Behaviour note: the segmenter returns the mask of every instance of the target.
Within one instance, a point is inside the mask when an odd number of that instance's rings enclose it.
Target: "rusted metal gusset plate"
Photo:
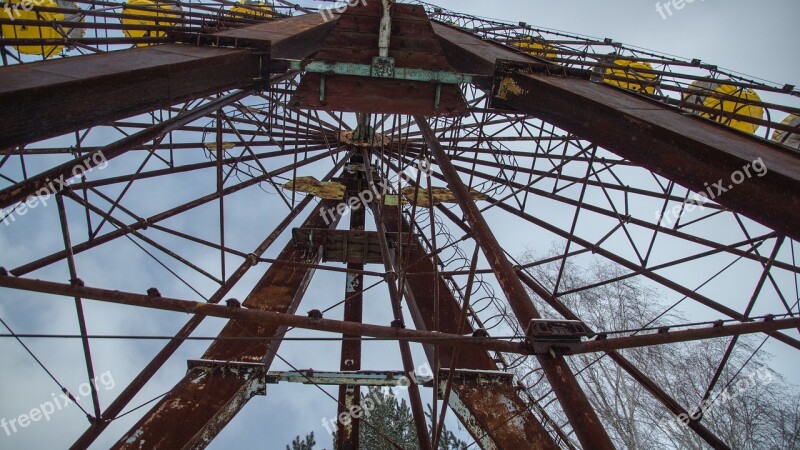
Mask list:
[[[453,84],[437,85],[431,82],[334,74],[306,73],[291,102],[294,107],[349,112],[457,116],[466,115],[466,105],[459,87]],[[336,19],[336,25],[326,38],[319,52],[312,56],[312,60],[347,64],[371,65],[374,58],[379,57],[379,39],[381,18],[383,14],[382,3],[378,1],[369,1],[361,5],[350,7]],[[400,68],[448,72],[452,71],[422,6],[405,4],[393,4],[391,11],[391,36],[388,55],[395,60],[395,67]]]
[[[454,383],[452,397],[458,397],[449,403],[463,404],[466,409],[452,408],[482,448],[514,449],[525,448],[550,449],[558,448],[545,429],[534,416],[511,384],[491,385],[465,385]],[[420,330],[437,330],[444,333],[457,333],[459,329],[458,321],[462,314],[462,309],[442,277],[438,279],[440,321],[437,328],[434,322],[434,292],[436,286],[428,276],[413,276],[406,279],[406,298],[416,328]],[[497,371],[497,365],[486,350],[461,347],[455,368],[489,371]],[[417,240],[410,245],[409,265],[404,267],[408,273],[434,273],[434,266]],[[401,222],[399,208],[386,206],[383,209],[387,230],[394,233],[400,232],[397,225]],[[441,367],[449,367],[454,347],[443,344],[439,346]],[[424,346],[429,360],[433,366],[433,352],[430,346]],[[466,323],[461,331],[465,334],[472,333],[473,329]],[[402,219],[404,233],[410,232],[408,224]]]
[[[668,106],[612,87],[576,77],[549,76],[541,73],[529,74],[519,72],[495,81],[506,84],[503,106],[537,117],[632,161],[647,169],[698,192],[711,192],[715,201],[795,240],[800,240],[800,166],[797,153],[696,117],[689,117]],[[515,63],[534,63],[542,67],[548,63],[505,47],[481,40],[467,33],[434,22],[434,28],[448,57],[457,71],[472,68],[473,73],[484,75],[495,73],[499,61],[511,61]],[[734,187],[731,175],[749,165],[752,177]],[[751,164],[760,157],[768,173],[757,176]]]
[[[204,448],[235,415],[252,396],[253,385],[244,379],[231,377],[221,380],[214,377],[203,377],[195,371],[188,374],[125,435],[113,447],[119,449],[163,449]],[[275,312],[294,314],[314,273],[313,269],[291,265],[277,264],[271,266],[242,304],[247,308]],[[263,341],[220,340],[214,342],[203,356],[203,360],[234,361],[258,363],[263,361],[268,368],[279,346],[279,340],[269,344]],[[219,333],[223,337],[275,337],[283,334],[287,327],[233,320]],[[309,253],[303,249],[297,249],[290,242],[279,255],[280,260],[305,263],[309,260]],[[304,223],[304,227],[315,228],[335,228],[340,216],[336,215],[335,219],[328,225],[323,217],[315,211]],[[336,207],[336,201],[323,201],[320,206],[329,209]],[[319,262],[319,256],[310,258]]]

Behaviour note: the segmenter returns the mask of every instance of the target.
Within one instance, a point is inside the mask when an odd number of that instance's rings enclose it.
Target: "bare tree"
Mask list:
[[[730,338],[724,338],[623,350],[623,355],[645,373],[727,444],[736,449],[800,449],[800,395],[795,387],[767,367],[771,355],[756,349],[762,337],[741,337],[733,352],[708,400],[700,407],[709,384],[730,342]],[[634,449],[668,448],[683,449],[705,449],[708,445],[684,424],[690,419],[678,420],[640,384],[612,360],[599,354],[575,355],[569,359],[582,385],[615,443],[621,448]],[[559,291],[564,292],[584,286],[598,286],[559,297],[561,301],[593,329],[600,331],[634,330],[689,322],[680,311],[664,306],[656,291],[634,277],[624,277],[625,273],[617,266],[594,263],[585,269],[569,261],[561,274]],[[534,358],[527,358],[514,369],[536,397],[550,403],[554,399]],[[541,284],[552,291],[560,269],[560,261],[535,266],[528,272]],[[561,317],[533,293],[538,307],[546,317]],[[525,264],[543,259],[528,251],[520,258]],[[564,424],[566,419],[555,409],[547,409]]]

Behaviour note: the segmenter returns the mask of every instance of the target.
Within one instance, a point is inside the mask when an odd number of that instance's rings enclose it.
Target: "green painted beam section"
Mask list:
[[[343,75],[363,77],[384,78],[411,81],[432,82],[446,84],[453,84],[472,83],[474,79],[473,75],[442,71],[395,67],[391,76],[379,76],[372,65],[349,63],[318,61],[312,61],[308,62],[296,60],[288,60],[290,70],[300,70],[312,73]]]

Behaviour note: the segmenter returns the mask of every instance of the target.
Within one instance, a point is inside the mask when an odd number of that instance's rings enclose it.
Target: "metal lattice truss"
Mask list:
[[[420,448],[436,448],[448,405],[481,448],[614,448],[582,387],[572,356],[591,353],[608,357],[675,416],[688,412],[712,392],[741,336],[760,332],[785,348],[800,349],[797,242],[800,237],[800,165],[795,140],[798,91],[705,65],[603,41],[466,16],[426,4],[393,5],[390,57],[403,51],[405,68],[355,75],[365,64],[335,59],[334,45],[372,46],[382,16],[380,2],[329,16],[282,1],[272,5],[224,1],[139,4],[81,1],[32,5],[28,17],[2,18],[0,87],[0,234],[42,240],[37,246],[16,247],[0,257],[2,295],[48,294],[74,299],[87,378],[95,378],[92,326],[83,312],[87,299],[191,314],[190,318],[112,403],[102,406],[95,388],[85,412],[91,423],[72,448],[87,448],[114,421],[130,412],[135,398],[208,316],[230,319],[199,361],[116,443],[115,448],[204,448],[267,383],[290,380],[339,386],[338,412],[359,404],[359,386],[381,384],[361,370],[361,339],[397,340],[403,373],[414,373],[411,343],[421,343],[435,374],[423,384],[435,388],[431,424],[426,421],[419,387],[413,382],[410,397]],[[581,339],[560,346],[526,336],[532,319],[582,320],[565,300],[630,279],[640,280],[671,301],[690,303],[696,324],[669,323],[633,330],[585,329]],[[687,405],[658,385],[657,375],[627,359],[625,349],[712,338],[730,339],[705,392]],[[340,373],[269,372],[276,358],[291,366],[278,347],[296,328],[343,335]],[[315,273],[340,277],[345,292],[320,300],[325,310],[296,314]],[[603,278],[581,286],[568,282],[570,268],[599,262],[615,267]],[[363,324],[362,302],[385,300],[386,292],[392,305],[385,324]],[[338,95],[347,96],[356,86],[385,100],[353,101],[353,110],[330,110]],[[518,261],[521,237],[556,249],[531,261]],[[361,421],[339,426],[338,448],[356,448]],[[701,419],[688,427],[713,448],[729,448]],[[339,204],[380,186],[384,191],[351,212]],[[441,54],[402,35],[409,28],[438,42]],[[412,67],[416,57],[446,60],[449,69]],[[461,103],[466,114],[443,113],[447,105]],[[21,25],[40,30],[38,37],[22,36]],[[244,300],[222,305],[234,292],[243,292]],[[555,267],[552,279],[541,279],[543,267]],[[536,388],[546,383],[550,392],[537,399]],[[316,72],[312,60],[329,64]],[[741,93],[756,91],[770,101]],[[133,250],[136,258],[115,257]],[[319,107],[301,107],[311,98]]]

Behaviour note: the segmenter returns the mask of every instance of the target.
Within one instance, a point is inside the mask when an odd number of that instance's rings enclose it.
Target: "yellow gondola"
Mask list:
[[[551,59],[559,57],[554,47],[546,42],[545,40],[538,38],[534,38],[530,36],[526,36],[513,46],[533,56]]]
[[[780,124],[794,128],[798,131],[792,132],[780,130],[775,130],[772,137],[773,141],[781,144],[790,147],[800,150],[800,116],[789,114]]]
[[[755,133],[760,126],[745,120],[741,120],[729,117],[729,114],[735,114],[757,120],[763,118],[764,111],[763,107],[751,103],[756,102],[760,104],[761,100],[756,92],[748,88],[742,88],[721,82],[709,81],[695,81],[689,88],[688,92],[683,94],[683,101],[686,108],[701,116],[729,126],[735,129],[749,133]],[[727,114],[719,114],[707,111],[693,109],[693,105],[698,105],[725,113]]]
[[[613,60],[613,67],[607,67],[604,71],[603,82],[607,84],[623,88],[629,90],[644,93],[651,95],[655,93],[655,87],[658,81],[658,75],[648,72],[653,70],[652,65],[646,62],[642,62],[623,58]]]
[[[124,25],[171,26],[175,23],[168,19],[177,18],[180,13],[180,8],[173,4],[166,3],[155,0],[128,0],[127,4],[122,10],[123,14],[141,16],[145,16],[148,18],[129,18],[125,17],[121,20]],[[154,37],[162,37],[166,36],[166,31],[136,30],[129,30],[127,29],[122,31],[126,36],[131,38]],[[133,9],[128,6],[143,7],[148,9]],[[146,46],[152,44],[144,43],[138,43],[137,46]]]
[[[4,38],[11,39],[63,39],[62,35],[52,26],[44,25],[40,26],[34,25],[3,23],[2,28],[2,34]],[[18,0],[6,0],[11,6],[6,10],[13,20],[32,20],[45,22],[64,21],[64,13],[42,12],[24,8],[34,3]],[[63,49],[63,45],[22,45],[14,47],[21,53],[35,55],[41,55],[47,58],[59,54]],[[35,4],[43,7],[56,8],[60,6],[53,0],[38,0]]]
[[[249,0],[240,0],[239,4],[244,6],[237,5],[231,8],[231,13],[239,13],[237,14],[229,14],[233,17],[242,17],[242,14],[248,18],[256,18],[260,19],[267,18],[272,18],[274,11],[272,7],[268,2]]]

